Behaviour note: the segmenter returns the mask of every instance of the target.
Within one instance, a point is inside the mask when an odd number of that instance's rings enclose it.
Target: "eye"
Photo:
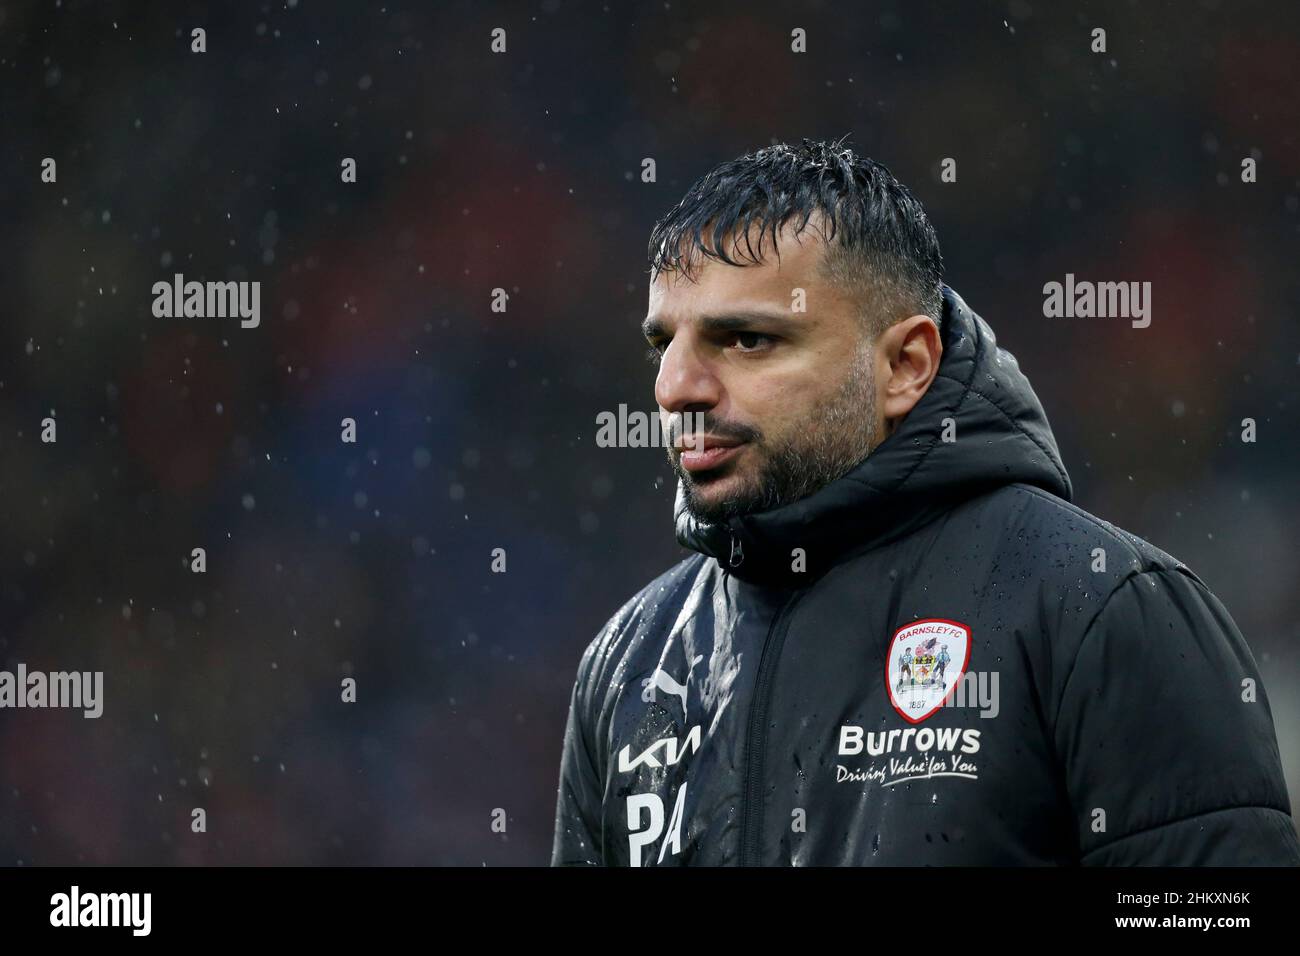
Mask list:
[[[649,342],[650,343],[645,353],[645,357],[648,362],[653,365],[659,365],[670,340],[664,338],[660,338]]]
[[[773,337],[760,333],[747,331],[735,332],[732,340],[739,346],[738,351],[743,352],[755,352],[762,351],[769,347],[773,341]]]

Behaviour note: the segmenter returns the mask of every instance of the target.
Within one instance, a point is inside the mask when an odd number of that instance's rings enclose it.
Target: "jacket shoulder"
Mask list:
[[[1075,572],[1084,557],[1094,574],[1117,585],[1131,574],[1165,570],[1178,570],[1197,578],[1183,562],[1149,542],[1039,487],[1019,483],[1006,486],[987,496],[985,503],[1005,516],[1009,530],[1020,547],[1029,549],[1028,557],[1044,570],[1055,567]]]
[[[642,635],[659,633],[657,623],[681,604],[684,596],[708,569],[711,559],[702,554],[693,554],[657,576],[626,601],[608,620],[584,650],[579,668],[579,680],[592,686],[604,685],[610,667],[626,657],[634,650]]]
[[[1206,584],[1181,562],[1152,544],[1038,487],[1015,483],[969,501],[955,512],[944,530],[949,550],[960,551],[970,540],[982,543],[979,571],[991,585],[983,589],[986,599],[996,603],[997,595],[1017,594],[1020,626],[1042,669],[1038,676],[1040,686],[1053,688],[1045,696],[1056,698],[1090,629],[1115,597],[1129,585],[1141,583],[1147,591],[1154,589],[1181,601],[1214,600]],[[1121,643],[1155,639],[1165,647],[1176,631],[1158,634],[1136,626],[1114,637]]]

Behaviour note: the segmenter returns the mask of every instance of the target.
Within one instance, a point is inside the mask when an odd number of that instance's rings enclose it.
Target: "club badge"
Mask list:
[[[893,636],[886,659],[886,685],[893,708],[908,722],[916,724],[931,716],[952,696],[969,663],[971,644],[971,632],[969,627],[959,622],[945,619],[922,619],[899,628]]]

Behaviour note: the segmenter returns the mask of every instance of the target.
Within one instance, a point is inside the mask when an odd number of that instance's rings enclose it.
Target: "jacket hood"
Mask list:
[[[873,548],[928,523],[963,500],[1014,483],[1031,484],[1069,501],[1073,490],[1043,408],[1013,355],[998,346],[992,329],[951,289],[944,285],[940,328],[943,350],[939,369],[930,387],[895,431],[849,472],[805,498],[771,510],[735,517],[726,524],[701,522],[688,513],[680,480],[674,508],[677,539],[682,545],[717,559],[722,567],[739,578],[765,584],[799,586],[815,579],[848,554]],[[794,571],[794,548],[804,549],[805,570]],[[955,424],[955,441],[941,441],[947,418]]]

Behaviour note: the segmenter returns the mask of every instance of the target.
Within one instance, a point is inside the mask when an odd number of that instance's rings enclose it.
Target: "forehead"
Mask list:
[[[775,247],[770,233],[763,237],[760,263],[749,262],[749,247],[759,254],[759,236],[756,228],[750,231],[748,248],[742,240],[737,251],[733,235],[726,238],[724,244],[729,256],[744,265],[735,266],[695,253],[690,277],[679,272],[660,272],[650,281],[649,308],[652,315],[662,311],[687,313],[724,304],[735,305],[739,302],[783,306],[788,309],[795,289],[803,288],[808,296],[828,285],[828,279],[821,273],[828,245],[818,233],[815,219],[797,235],[789,222],[778,232]]]

